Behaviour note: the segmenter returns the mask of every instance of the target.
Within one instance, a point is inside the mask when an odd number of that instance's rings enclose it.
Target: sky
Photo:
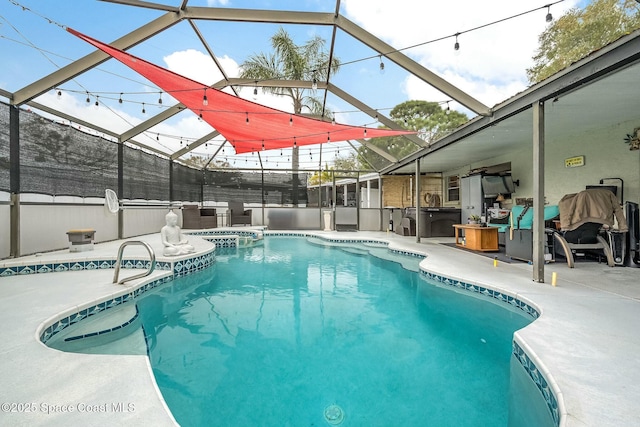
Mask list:
[[[549,11],[556,19],[572,7],[584,7],[584,0],[565,0],[557,3],[532,0],[455,1],[413,0],[341,0],[340,14],[487,106],[492,107],[527,88],[526,68],[532,67],[539,36],[549,24],[544,20]],[[0,68],[0,89],[14,92],[93,51],[92,47],[64,30],[69,27],[108,43],[163,15],[162,11],[91,0],[55,0],[0,0],[0,50],[3,64]],[[175,102],[151,83],[113,59],[38,97],[36,101],[108,129],[122,132],[160,112]],[[342,31],[337,31],[335,42],[335,54],[343,65],[331,82],[384,116],[397,104],[414,99],[438,102],[473,118],[475,114]],[[237,77],[243,62],[253,54],[271,52],[270,37],[282,26],[300,45],[316,35],[325,38],[328,49],[332,36],[332,27],[323,26],[195,21],[197,27],[229,77]],[[182,22],[130,49],[129,53],[203,83],[212,84],[223,76],[187,22]],[[191,112],[182,112],[135,139],[169,154],[213,130]],[[188,6],[334,13],[335,2],[324,0],[190,0]],[[343,155],[351,149],[345,142],[323,146],[321,159],[320,146],[301,149],[301,168],[315,168]],[[334,113],[338,122],[354,125],[378,126],[377,122],[334,95],[327,94],[327,105]],[[290,100],[259,92],[255,97],[253,87],[241,88],[240,96],[285,111],[292,111]],[[256,167],[259,161],[252,155],[237,156],[227,144],[217,157],[237,167]],[[289,167],[289,152],[263,153],[263,166],[276,168]],[[224,140],[220,139],[193,150],[196,155],[211,156]],[[161,0],[154,3],[178,6],[183,0]],[[460,49],[454,51],[455,33]]]

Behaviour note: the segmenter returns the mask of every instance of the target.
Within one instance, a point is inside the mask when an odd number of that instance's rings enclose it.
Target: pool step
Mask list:
[[[65,351],[77,352],[92,346],[99,346],[111,342],[122,339],[135,332],[140,330],[141,325],[137,308],[135,304],[124,304],[101,312],[65,329],[57,334],[47,343],[50,347]]]

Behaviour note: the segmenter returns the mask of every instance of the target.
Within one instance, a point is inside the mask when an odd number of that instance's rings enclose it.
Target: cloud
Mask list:
[[[223,75],[209,55],[194,49],[188,49],[186,50],[174,52],[162,58],[166,64],[168,69],[176,73],[204,84],[210,85],[222,79]],[[231,76],[236,76],[239,68],[237,62],[225,55],[224,57],[218,59],[226,73]]]
[[[532,58],[538,46],[538,37],[546,28],[546,8],[495,24],[483,27],[487,24],[544,6],[542,2],[530,0],[495,0],[489,3],[466,0],[459,0],[455,2],[425,2],[421,0],[398,0],[391,3],[385,0],[343,0],[343,13],[364,28],[398,49],[430,41],[432,42],[402,52],[436,74],[461,88],[480,101],[490,106],[511,96],[527,87],[526,69],[532,65]],[[550,11],[557,17],[577,4],[578,0],[568,0],[552,6]],[[417,87],[417,79],[411,77],[406,80],[406,92],[411,97],[426,91]],[[454,47],[456,33],[461,33],[458,37],[460,48],[456,54]],[[434,99],[443,99],[441,94]]]

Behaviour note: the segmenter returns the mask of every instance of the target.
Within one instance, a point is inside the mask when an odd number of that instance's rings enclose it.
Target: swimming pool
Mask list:
[[[457,293],[426,280],[424,275],[416,274],[419,259],[395,255],[379,245],[330,244],[298,238],[269,237],[262,246],[236,250],[216,256],[215,266],[188,278],[178,279],[140,299],[137,305],[146,336],[149,355],[158,386],[181,426],[213,424],[221,426],[254,425],[301,426],[341,424],[346,426],[431,425],[505,426],[508,418],[509,366],[513,332],[532,321],[520,311],[493,303],[483,297]]]

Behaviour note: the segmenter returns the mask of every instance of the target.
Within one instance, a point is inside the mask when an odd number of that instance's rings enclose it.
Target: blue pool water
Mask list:
[[[149,355],[158,386],[177,421],[183,426],[325,426],[329,425],[354,426],[507,426],[508,417],[508,392],[512,333],[532,321],[518,312],[485,299],[441,287],[395,262],[371,256],[367,252],[399,260],[400,256],[378,247],[357,246],[353,249],[312,244],[301,238],[267,237],[262,245],[217,255],[214,268],[180,279],[142,298],[137,305],[146,336]],[[416,270],[419,258],[403,257]]]

